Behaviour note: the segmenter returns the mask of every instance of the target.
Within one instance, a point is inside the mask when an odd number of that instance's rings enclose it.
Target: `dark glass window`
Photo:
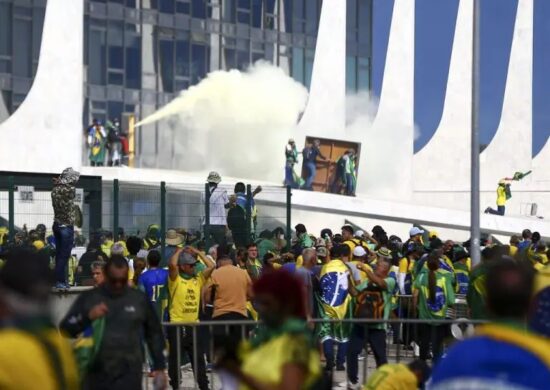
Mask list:
[[[358,36],[358,41],[361,43],[369,43],[370,39],[371,28],[370,24],[371,24],[371,0],[358,0]]]
[[[206,17],[206,7],[205,0],[192,0],[192,17],[197,18],[205,19]]]
[[[108,43],[108,60],[109,68],[114,69],[124,69],[123,39],[123,23],[114,22],[109,24],[107,35]]]
[[[13,44],[16,49],[13,54],[13,73],[15,76],[26,77],[32,77],[32,24],[30,19],[26,19],[14,18],[13,25],[13,36],[14,42]]]
[[[250,58],[249,51],[243,51],[239,50],[238,52],[237,50],[237,59],[236,57],[237,63],[237,68],[241,70],[244,70],[249,66],[250,62]]]
[[[174,41],[170,40],[161,39],[159,43],[159,57],[160,65],[159,69],[162,82],[163,90],[165,92],[174,92]]]
[[[192,44],[191,47],[191,83],[195,84],[205,77],[208,69],[208,61],[207,56],[208,52],[206,47],[204,45]]]
[[[357,88],[356,86],[357,80],[357,74],[356,57],[347,55],[346,58],[346,90],[349,92],[356,92]]]
[[[252,26],[257,28],[261,28],[262,26],[262,6],[263,0],[252,0]]]
[[[293,0],[284,0],[284,25],[285,26],[281,25],[281,31],[291,33],[293,30],[293,26],[292,21],[293,17]],[[297,1],[302,1],[300,0],[294,0]]]
[[[358,67],[357,86],[359,90],[369,91],[370,87],[370,68],[369,59],[365,58],[359,57],[358,62]]]
[[[109,120],[112,120],[116,118],[120,120],[123,110],[123,104],[122,102],[114,101],[109,101],[107,106],[108,108],[108,116]]]
[[[319,12],[317,0],[309,0],[305,2],[306,8],[305,18],[306,20],[306,34],[313,36],[317,36],[317,29],[319,14]]]
[[[176,40],[176,75],[179,76],[189,77],[189,59],[190,61],[189,53],[190,47],[188,39],[182,39],[184,38]]]
[[[304,83],[304,49],[302,48],[296,47],[292,49],[293,53],[292,58],[292,70],[291,74],[294,79],[299,82]]]
[[[141,56],[140,37],[136,35],[132,35],[126,34],[126,45],[125,49],[126,57],[125,67],[126,81],[126,87],[133,89],[141,89]]]
[[[157,0],[159,1],[158,5],[158,9],[160,12],[173,14],[175,11],[175,0]]]
[[[236,68],[236,50],[227,48],[224,50],[225,56],[226,71],[227,70],[228,70]]]
[[[108,75],[108,84],[119,85],[123,85],[123,80],[124,78],[122,73],[113,71],[110,71]]]
[[[89,82],[93,84],[103,85],[105,84],[106,70],[106,59],[105,46],[106,36],[105,31],[91,29],[89,36],[89,54],[88,58],[89,64]]]
[[[189,15],[191,12],[191,7],[189,2],[187,1],[177,1],[176,4],[176,12],[179,13]]]

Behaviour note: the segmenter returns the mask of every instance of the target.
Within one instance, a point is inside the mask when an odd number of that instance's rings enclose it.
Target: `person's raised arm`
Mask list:
[[[378,277],[375,273],[368,269],[364,269],[364,272],[366,272],[368,279],[380,287],[386,290],[387,286],[384,278]]]
[[[169,279],[173,281],[177,280],[178,276],[179,276],[178,263],[178,259],[180,254],[183,250],[183,248],[177,248],[173,255],[171,257],[168,264],[169,274]]]
[[[210,277],[216,266],[216,263],[207,256],[206,256],[200,251],[193,247],[188,247],[190,252],[193,254],[197,255],[200,259],[206,266],[207,267],[202,273],[206,281],[209,277]]]

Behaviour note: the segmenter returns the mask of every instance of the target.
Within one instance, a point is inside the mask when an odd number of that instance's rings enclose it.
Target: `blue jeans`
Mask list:
[[[293,169],[293,164],[286,163],[285,168],[285,186],[290,186],[293,188],[297,188],[297,184],[294,180]]]
[[[505,206],[497,206],[497,210],[495,210],[491,208],[488,209],[487,212],[489,214],[504,216],[505,214]]]
[[[63,226],[55,222],[53,226],[53,231],[56,243],[55,267],[54,271],[55,277],[57,283],[67,283],[67,275],[66,270],[69,258],[70,258],[74,240],[74,226]]]
[[[344,343],[339,343],[331,339],[329,339],[322,342],[324,354],[326,359],[326,365],[327,369],[331,370],[334,365],[334,343],[338,344],[336,359],[336,366],[343,366],[346,359],[346,355],[348,347],[348,342]]]
[[[316,166],[315,162],[306,162],[305,165],[307,169],[308,173],[308,175],[305,180],[304,188],[308,190],[313,190],[312,186],[316,173]]]
[[[347,355],[347,372],[348,380],[353,383],[358,383],[358,357],[367,342],[369,343],[374,355],[377,367],[387,363],[386,344],[386,331],[382,329],[376,329],[368,328],[364,325],[358,325],[354,324],[351,335]]]

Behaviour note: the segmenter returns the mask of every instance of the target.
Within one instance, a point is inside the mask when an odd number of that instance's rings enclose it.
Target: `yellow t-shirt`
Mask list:
[[[369,378],[362,390],[416,390],[418,387],[418,380],[414,373],[404,364],[385,364],[375,371]]]
[[[57,390],[59,387],[51,360],[44,347],[34,335],[15,329],[5,329],[0,332],[0,389],[51,390]],[[67,339],[63,338],[57,330],[50,330],[45,333],[45,339],[55,348],[61,361],[66,384],[68,390],[75,390],[80,388],[77,368],[72,349]]]
[[[497,206],[504,206],[506,202],[506,194],[505,187],[500,185],[499,185],[497,189]]]
[[[414,268],[415,261],[412,259],[409,260],[407,257],[403,257],[399,262],[399,273],[404,273],[406,274],[411,273]]]
[[[189,279],[185,279],[180,276],[174,281],[168,278],[168,287],[170,298],[170,306],[169,313],[171,322],[197,322],[200,308],[201,292],[206,281],[202,273],[201,273]]]
[[[509,250],[509,254],[512,258],[513,257],[517,254],[518,248],[516,246],[510,245]]]
[[[276,385],[280,383],[282,379],[282,373],[283,367],[287,364],[296,364],[301,366],[306,369],[305,388],[309,388],[319,376],[321,372],[320,359],[318,352],[310,347],[306,338],[301,335],[283,334],[277,337],[252,350],[247,350],[247,345],[245,344],[243,350],[244,350],[242,368],[243,372],[268,385]],[[240,389],[248,389],[248,387],[241,385]]]

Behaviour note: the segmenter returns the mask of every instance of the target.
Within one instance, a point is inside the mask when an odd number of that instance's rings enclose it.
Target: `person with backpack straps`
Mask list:
[[[350,294],[355,297],[354,319],[373,319],[388,320],[392,308],[391,299],[396,283],[395,279],[389,276],[392,264],[390,259],[383,257],[379,257],[374,273],[367,265],[360,263],[356,265],[359,270],[367,273],[368,279],[360,284],[355,286],[352,280],[350,280]],[[373,352],[377,367],[387,363],[386,342],[386,323],[372,323],[367,325],[354,323],[349,342],[347,356],[347,367],[348,389],[359,389],[358,366],[358,356],[368,341]]]
[[[427,259],[428,273],[421,273],[415,281],[413,287],[413,305],[414,311],[418,313],[418,318],[424,320],[445,320],[448,307],[454,305],[455,301],[455,294],[451,279],[448,273],[445,273],[440,270],[440,261],[438,252],[432,252]],[[448,324],[419,324],[418,328],[420,341],[420,359],[427,360],[429,355],[431,345],[433,356],[433,360],[436,361],[440,358],[443,352],[443,343],[444,339],[448,333]]]

